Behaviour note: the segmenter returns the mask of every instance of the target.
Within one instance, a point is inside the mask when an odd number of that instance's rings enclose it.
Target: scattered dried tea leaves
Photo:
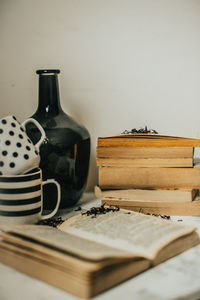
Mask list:
[[[45,220],[41,220],[36,224],[39,225],[44,225],[48,226],[55,227],[55,228],[62,224],[65,220],[61,219],[63,218],[59,216],[60,217],[56,217]]]
[[[153,214],[148,213],[145,215],[149,215],[162,218],[163,219],[169,219],[167,220],[171,219],[171,217],[167,215]]]
[[[82,209],[80,206],[73,211],[81,211]]]
[[[138,129],[134,128],[129,131],[130,130],[125,130],[125,131],[121,133],[124,134],[158,134],[158,132],[156,130],[152,129],[148,129],[146,125],[144,128],[142,128]]]
[[[92,216],[92,218],[95,218],[97,215],[104,214],[111,212],[115,212],[120,210],[119,206],[113,206],[105,207],[106,204],[104,204],[99,207],[93,207],[86,211],[87,212],[82,212],[82,215]]]

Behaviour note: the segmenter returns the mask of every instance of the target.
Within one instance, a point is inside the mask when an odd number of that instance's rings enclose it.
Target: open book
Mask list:
[[[10,266],[57,287],[84,298],[89,298],[145,270],[198,244],[200,240],[195,227],[174,222],[151,216],[125,210],[121,210],[96,216],[78,215],[67,220],[59,228],[59,230],[45,226],[31,225],[20,225],[9,227],[4,227],[0,235],[0,261]]]

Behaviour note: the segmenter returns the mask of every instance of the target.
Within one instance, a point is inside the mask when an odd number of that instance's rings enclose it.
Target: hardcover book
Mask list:
[[[97,198],[101,198],[104,202],[105,203],[112,200],[115,201],[120,201],[120,203],[122,203],[127,200],[129,204],[130,202],[130,206],[133,201],[142,202],[153,202],[162,203],[164,202],[169,203],[178,203],[191,202],[195,200],[199,195],[199,189],[149,189],[151,190],[145,189],[132,189],[122,190],[118,189],[114,190],[101,190],[100,187],[96,186],[95,187],[94,191]]]
[[[171,188],[176,189],[199,189],[200,185],[200,166],[197,165],[192,168],[160,168],[154,167],[150,168],[146,167],[141,168],[139,167],[99,167],[99,185],[101,189],[151,189],[167,189]]]
[[[157,135],[141,134],[133,135],[129,134],[127,135],[122,135],[106,137],[99,137],[97,146],[100,147],[111,147],[115,146],[132,147],[200,147],[200,139],[192,138],[177,137],[173,136]]]

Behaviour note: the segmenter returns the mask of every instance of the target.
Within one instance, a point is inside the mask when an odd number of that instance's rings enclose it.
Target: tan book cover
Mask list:
[[[102,167],[113,167],[111,166],[120,167],[126,167],[124,166],[131,167],[193,167],[193,158],[167,158],[169,159],[163,158],[98,158],[96,159],[97,165],[97,166]]]
[[[116,146],[112,146],[108,147],[97,147],[96,152],[97,159],[98,158],[135,158],[139,158],[143,159],[148,158],[172,159],[177,158],[181,159],[182,158],[193,158],[194,151],[194,147],[125,147],[121,146],[115,147]]]
[[[111,200],[115,201],[119,201],[120,205],[125,202],[129,204],[130,206],[133,201],[152,202],[168,202],[166,203],[173,202],[171,203],[178,202],[182,203],[185,202],[190,202],[194,200],[198,195],[199,197],[199,189],[167,189],[169,190],[161,189],[150,190],[144,189],[138,189],[116,190],[101,190],[100,187],[96,186],[95,187],[94,191],[97,198],[100,198],[106,203]]]
[[[98,139],[97,146],[100,147],[111,147],[115,146],[132,147],[200,147],[200,139],[192,138],[177,137],[173,136],[156,135],[142,134],[134,135],[128,134],[130,135],[122,135],[106,137],[99,137]]]
[[[95,218],[87,215],[78,215],[67,220],[60,226],[59,230],[45,226],[32,225],[7,227],[2,228],[4,231],[0,233],[0,261],[16,269],[83,298],[90,298],[133,276],[178,254],[200,243],[200,240],[195,227],[134,212],[123,210],[122,210],[99,215]]]
[[[158,188],[163,189],[173,188],[186,189],[199,189],[200,185],[200,166],[197,165],[192,168],[162,168],[154,167],[150,168],[144,167],[145,168],[135,167],[99,167],[99,185],[101,189],[128,189],[132,188],[137,189],[154,189]]]
[[[146,214],[158,214],[162,215],[179,216],[200,216],[200,198],[196,197],[194,201],[188,202],[166,202],[160,201],[132,200],[114,199],[106,199],[102,198],[102,204],[110,205],[115,206],[119,206],[120,208],[134,211],[139,212]]]

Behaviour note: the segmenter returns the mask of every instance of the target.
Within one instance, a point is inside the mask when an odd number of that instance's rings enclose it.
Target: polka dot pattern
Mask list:
[[[34,162],[38,163],[32,166],[34,168],[39,166],[39,154],[32,142],[28,137],[23,127],[17,120],[14,116],[10,116],[0,120],[0,175],[13,174],[21,174],[22,166],[26,171],[26,166],[30,165]],[[19,169],[20,173],[17,173]]]
[[[11,143],[10,140],[6,140],[5,143],[8,147]]]

